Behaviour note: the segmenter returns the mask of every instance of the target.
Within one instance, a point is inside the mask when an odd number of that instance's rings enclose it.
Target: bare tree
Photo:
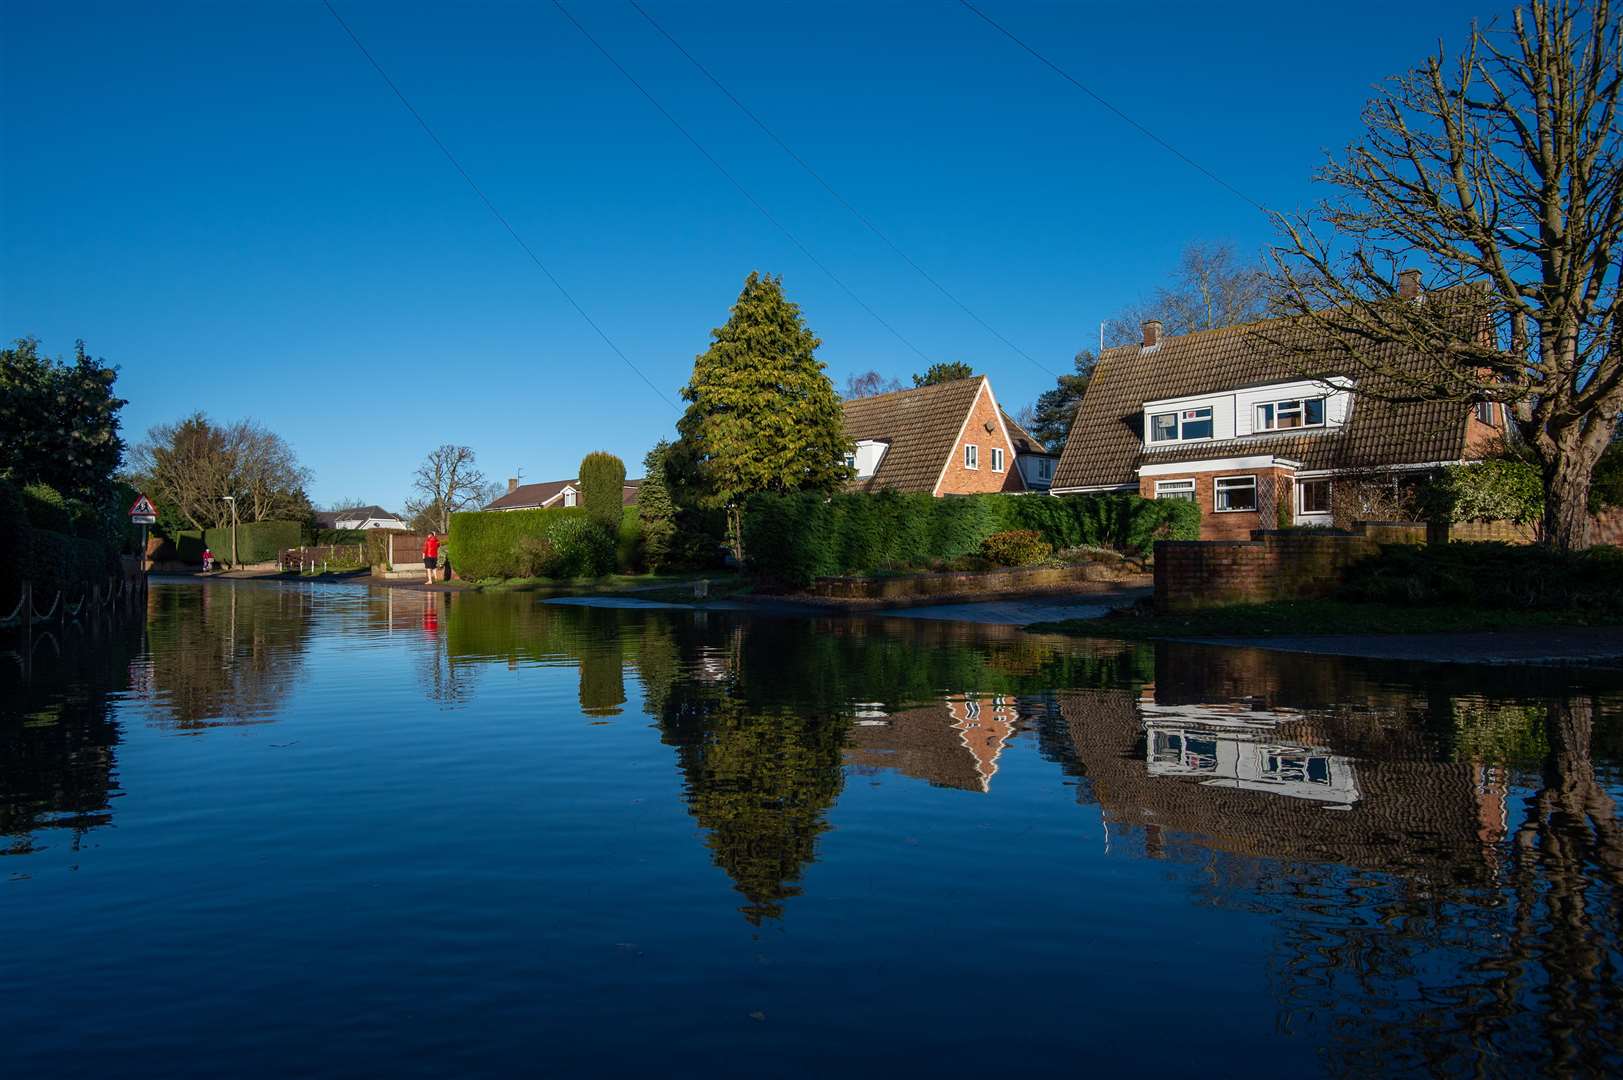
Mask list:
[[[236,498],[240,518],[249,522],[304,516],[310,507],[304,491],[310,477],[285,439],[249,420],[225,426],[217,425],[200,412],[173,423],[155,425],[130,455],[130,473],[161,505],[196,530],[224,526],[232,519],[226,497]]]
[[[310,471],[300,466],[292,448],[283,437],[251,421],[241,421],[225,429],[225,439],[233,457],[232,486],[240,505],[240,511],[246,520],[259,521],[297,517],[308,514],[310,507],[304,490],[311,477]]]
[[[847,379],[843,399],[848,400],[870,397],[903,389],[903,384],[896,378],[886,378],[875,370],[870,370],[864,373],[851,375]]]
[[[429,453],[414,475],[413,488],[417,496],[407,501],[405,513],[415,521],[427,523],[435,532],[444,533],[449,532],[449,521],[451,513],[480,508],[491,496],[493,488],[476,466],[476,455],[470,447],[444,444]]]
[[[1370,375],[1388,400],[1498,401],[1510,406],[1520,433],[1540,464],[1545,485],[1543,540],[1565,550],[1588,545],[1587,497],[1593,468],[1614,432],[1623,400],[1623,333],[1617,312],[1623,239],[1623,146],[1618,113],[1623,64],[1619,24],[1607,0],[1537,0],[1515,12],[1510,29],[1473,26],[1463,53],[1452,60],[1443,50],[1413,71],[1389,80],[1365,110],[1366,133],[1319,176],[1338,191],[1309,213],[1278,217],[1283,237],[1275,253],[1275,282],[1281,307],[1316,332],[1298,337],[1305,369]],[[1423,273],[1429,292],[1397,269],[1411,264]]]
[[[1106,348],[1140,341],[1142,322],[1154,319],[1162,321],[1165,332],[1174,335],[1241,324],[1261,318],[1268,312],[1268,277],[1262,265],[1241,259],[1230,244],[1223,242],[1194,242],[1185,247],[1170,285],[1158,289],[1151,300],[1129,307],[1107,322],[1105,329]]]

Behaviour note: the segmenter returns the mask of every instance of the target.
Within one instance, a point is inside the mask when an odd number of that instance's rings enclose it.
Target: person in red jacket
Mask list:
[[[435,574],[438,564],[440,541],[436,534],[430,533],[426,538],[423,545],[424,562],[426,573],[426,579],[425,584],[433,584],[435,580]]]

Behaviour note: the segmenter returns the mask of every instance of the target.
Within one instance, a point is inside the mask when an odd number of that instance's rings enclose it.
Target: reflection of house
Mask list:
[[[843,402],[846,435],[856,443],[848,462],[857,472],[850,489],[861,491],[889,490],[943,495],[1026,490],[1047,487],[1053,458],[1040,443],[1011,420],[998,405],[987,377],[978,376]],[[1019,464],[1022,453],[1031,458],[1025,466]]]
[[[1149,498],[1195,500],[1204,512],[1202,539],[1245,538],[1254,528],[1273,528],[1281,522],[1329,524],[1333,476],[1351,471],[1397,475],[1474,457],[1505,431],[1504,407],[1493,403],[1395,402],[1351,393],[1361,379],[1379,392],[1384,378],[1349,366],[1346,375],[1326,374],[1322,380],[1303,379],[1296,348],[1314,348],[1308,327],[1288,319],[1165,337],[1158,322],[1145,322],[1142,342],[1104,351],[1077,414],[1052,488],[1057,492],[1132,491]],[[1392,345],[1371,359],[1396,369],[1424,369],[1423,360]],[[1405,288],[1418,290],[1418,279],[1405,279]],[[1291,338],[1293,349],[1277,343]]]
[[[485,506],[485,510],[504,511],[578,506],[581,499],[579,479],[560,480],[521,485],[516,478],[509,478],[506,493]],[[626,480],[622,493],[623,506],[635,505],[640,480]]]
[[[875,709],[862,709],[850,733],[844,757],[847,764],[860,768],[891,769],[937,786],[987,792],[1004,748],[1017,732],[1018,714],[1013,702],[1000,696],[983,698],[967,695],[947,699],[938,704],[887,714]]]
[[[1319,802],[1334,807],[1347,807],[1359,800],[1352,761],[1319,748],[1282,741],[1275,734],[1281,714],[1238,709],[1231,706],[1184,706],[1166,710],[1157,709],[1150,689],[1139,705],[1145,733],[1145,760],[1149,775],[1194,778],[1204,785],[1260,792]]]
[[[342,530],[369,530],[376,529],[407,530],[408,526],[399,516],[376,505],[370,505],[327,511],[317,511],[314,515],[316,526],[321,529]]]

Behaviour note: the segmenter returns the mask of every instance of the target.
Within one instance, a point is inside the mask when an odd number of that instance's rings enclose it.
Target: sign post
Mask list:
[[[141,541],[138,556],[138,564],[144,576],[146,570],[148,527],[156,521],[156,509],[145,494],[140,494],[128,512],[131,523],[141,525]]]

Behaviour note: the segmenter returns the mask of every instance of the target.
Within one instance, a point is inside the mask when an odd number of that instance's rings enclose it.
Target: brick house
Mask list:
[[[1377,383],[1383,377],[1366,373],[1303,379],[1296,354],[1276,345],[1300,325],[1289,320],[1274,321],[1165,337],[1159,322],[1144,322],[1141,342],[1104,351],[1076,416],[1052,486],[1055,493],[1127,491],[1149,498],[1176,498],[1197,501],[1203,512],[1202,539],[1246,539],[1253,529],[1333,523],[1332,503],[1338,481],[1421,474],[1483,455],[1506,431],[1504,407],[1496,403],[1394,402],[1353,394],[1361,378]],[[1404,352],[1394,344],[1381,364],[1401,368]]]
[[[515,478],[508,478],[506,492],[483,508],[487,511],[505,511],[580,506],[580,484],[578,479],[522,484]],[[623,489],[623,506],[635,505],[640,480],[626,480]]]
[[[974,377],[843,402],[846,433],[857,444],[848,461],[858,472],[849,489],[855,491],[925,492],[938,496],[996,492],[1024,492],[1046,488],[1054,467],[1054,455],[1002,411],[985,376]]]

